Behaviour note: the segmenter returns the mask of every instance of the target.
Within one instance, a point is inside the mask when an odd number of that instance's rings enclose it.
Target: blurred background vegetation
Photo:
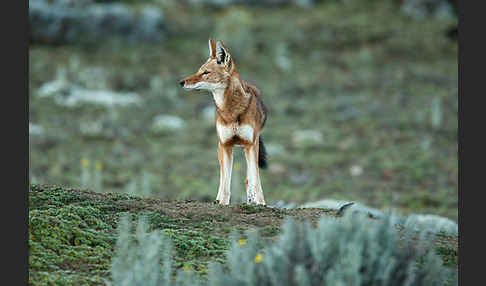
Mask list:
[[[241,76],[257,85],[269,110],[267,124],[262,134],[268,150],[269,168],[261,173],[264,195],[269,205],[282,201],[296,205],[323,199],[354,200],[376,208],[393,208],[405,213],[415,212],[442,215],[457,221],[458,203],[457,115],[458,109],[457,16],[454,2],[441,0],[202,0],[30,0],[29,97],[29,183],[47,183],[90,188],[100,192],[128,192],[167,199],[215,200],[219,180],[219,171],[213,100],[208,92],[186,92],[178,86],[178,80],[195,72],[208,56],[208,38],[222,40],[229,49]],[[240,148],[235,148],[231,203],[239,203],[245,200],[244,180],[246,171],[244,157]]]

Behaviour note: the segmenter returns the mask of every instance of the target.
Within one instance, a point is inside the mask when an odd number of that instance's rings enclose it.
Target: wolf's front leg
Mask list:
[[[227,205],[229,204],[230,200],[231,191],[230,191],[233,160],[233,150],[232,146],[227,146],[222,144],[218,141],[218,158],[220,166],[220,180],[218,192],[216,200],[218,200],[220,204]]]
[[[247,178],[245,182],[246,183],[247,197],[247,203],[254,203],[258,204],[265,205],[265,202],[262,189],[261,184],[259,173],[258,158],[258,152],[259,148],[258,137],[255,143],[251,145],[245,146],[244,150],[247,164]]]

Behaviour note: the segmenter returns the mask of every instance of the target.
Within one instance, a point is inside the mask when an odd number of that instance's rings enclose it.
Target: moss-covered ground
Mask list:
[[[277,237],[283,219],[289,215],[301,220],[310,220],[315,222],[322,216],[337,216],[336,212],[322,209],[296,209],[292,210],[244,205],[222,206],[217,204],[192,201],[165,201],[158,199],[142,198],[125,194],[111,193],[100,194],[96,192],[45,185],[31,185],[29,193],[29,285],[106,285],[110,278],[110,267],[117,235],[117,224],[122,216],[131,215],[134,221],[141,216],[148,218],[150,230],[160,230],[170,237],[173,243],[174,269],[193,270],[204,277],[207,271],[207,261],[225,262],[224,251],[231,245],[230,232],[237,231],[244,237],[246,231],[259,231],[265,240],[271,241]],[[457,237],[442,235],[437,237],[437,251],[444,259],[444,264],[451,266],[457,265]]]

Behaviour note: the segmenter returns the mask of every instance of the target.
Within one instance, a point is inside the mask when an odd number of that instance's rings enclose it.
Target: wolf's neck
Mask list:
[[[213,97],[214,101],[218,109],[223,109],[225,100],[224,99],[225,89],[221,88],[222,89],[216,89],[212,91],[211,90]]]
[[[236,120],[238,116],[246,110],[248,106],[250,97],[244,90],[242,83],[238,78],[228,81],[226,88],[213,90],[212,92],[215,103],[219,112],[225,121],[232,122]]]

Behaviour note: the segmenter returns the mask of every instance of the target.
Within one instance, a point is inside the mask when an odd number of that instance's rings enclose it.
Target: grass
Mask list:
[[[219,177],[214,122],[204,118],[204,109],[213,105],[208,93],[184,92],[177,84],[179,79],[195,72],[207,57],[207,38],[222,39],[229,48],[242,77],[255,83],[263,91],[263,98],[269,109],[268,121],[262,135],[269,150],[269,169],[261,172],[265,199],[269,205],[281,200],[298,204],[321,199],[331,199],[357,201],[376,208],[394,208],[404,213],[431,213],[457,220],[458,169],[457,160],[457,43],[447,39],[443,34],[452,21],[433,19],[418,21],[402,15],[392,1],[353,1],[349,3],[322,3],[307,11],[290,6],[279,9],[240,6],[222,10],[202,9],[161,4],[174,32],[162,46],[147,44],[91,47],[75,46],[50,47],[32,44],[29,49],[29,119],[45,129],[45,136],[29,138],[29,169],[31,182],[84,186],[79,177],[83,171],[100,173],[101,182],[95,186],[89,179],[86,185],[100,192],[123,192],[136,179],[147,173],[150,196],[162,199],[212,201],[216,196]],[[36,89],[55,78],[61,68],[69,81],[91,89],[100,86],[116,91],[138,93],[144,101],[140,106],[108,108],[87,104],[69,108],[57,105],[52,98],[38,98]],[[152,119],[159,114],[176,115],[186,122],[184,129],[159,134],[151,130]],[[232,202],[238,204],[244,196],[245,163],[241,150],[235,148],[235,162],[242,166],[234,169]],[[322,134],[322,141],[298,143],[295,133],[300,130],[313,130]],[[101,123],[101,133],[95,136],[81,132],[81,127],[92,122]],[[350,171],[356,166],[363,171],[356,176]],[[87,159],[89,164],[81,166],[81,159]]]
[[[159,230],[171,238],[173,244],[174,270],[194,270],[204,278],[207,273],[207,262],[212,261],[225,263],[224,251],[231,245],[231,233],[240,234],[239,239],[246,238],[245,230],[259,230],[265,241],[271,242],[278,238],[284,218],[290,216],[303,220],[317,221],[321,216],[336,216],[336,213],[319,209],[277,210],[263,207],[249,213],[241,211],[242,207],[249,208],[245,205],[223,207],[215,204],[190,201],[166,201],[114,193],[101,194],[86,190],[80,190],[49,185],[30,185],[29,197],[29,285],[106,285],[110,278],[110,266],[117,235],[117,226],[121,216],[130,215],[135,223],[142,216],[147,217],[150,231]],[[457,266],[457,236],[437,235],[436,252],[443,257],[445,266]]]
[[[235,148],[235,162],[232,186],[232,207],[223,207],[211,203],[216,196],[219,177],[214,122],[205,118],[204,109],[213,105],[208,93],[187,93],[178,87],[178,79],[195,72],[207,57],[207,38],[222,39],[229,48],[241,76],[255,83],[262,91],[269,115],[263,135],[269,154],[269,169],[261,172],[265,200],[270,205],[280,200],[297,204],[323,199],[356,201],[377,208],[393,208],[402,213],[427,213],[445,216],[457,221],[458,193],[457,134],[457,42],[450,41],[443,35],[452,22],[438,19],[414,20],[402,15],[392,1],[377,0],[318,4],[312,9],[305,10],[290,6],[277,9],[238,6],[222,10],[203,9],[157,2],[152,3],[163,8],[170,25],[171,34],[163,45],[56,46],[29,45],[29,121],[43,128],[45,135],[29,137],[29,173],[31,182],[52,183],[64,186],[87,186],[97,192],[51,186],[31,185],[29,196],[29,276],[31,285],[99,285],[109,278],[109,265],[113,252],[117,224],[121,215],[148,216],[151,229],[160,229],[174,240],[175,270],[188,266],[204,276],[208,261],[224,261],[223,251],[229,246],[229,233],[258,229],[271,241],[279,232],[282,219],[290,215],[302,219],[316,220],[323,215],[336,215],[334,211],[311,209],[281,210],[244,204],[245,163],[241,150]],[[56,104],[53,98],[40,98],[36,92],[44,83],[54,80],[61,69],[69,82],[91,89],[103,88],[123,92],[136,92],[143,100],[142,105],[110,108],[87,104],[69,108]],[[177,115],[186,122],[184,129],[159,134],[151,130],[152,119],[159,114]],[[457,265],[457,237],[439,235],[436,240],[437,250],[446,265]],[[152,190],[148,199],[123,193],[140,177],[141,187]],[[322,141],[298,142],[295,133],[300,130],[320,131]],[[101,124],[101,132],[96,135],[81,132],[83,126],[94,122]],[[357,175],[350,171],[357,166],[363,171]],[[82,182],[83,172],[92,176]],[[96,185],[93,178],[101,178]]]
[[[243,231],[251,227],[258,227],[262,225],[275,225],[264,228],[268,237],[275,236],[277,227],[284,217],[271,209],[264,208],[248,213],[242,212],[240,207],[223,207],[210,203],[200,203],[193,201],[171,202],[116,193],[99,194],[94,192],[48,185],[31,185],[29,195],[29,245],[30,285],[66,284],[79,285],[85,283],[98,285],[110,277],[109,269],[117,235],[116,228],[120,218],[128,213],[135,222],[141,216],[147,217],[150,230],[161,230],[172,239],[174,247],[174,269],[192,269],[205,276],[207,261],[224,262],[224,250],[228,249],[230,242],[227,236],[233,231]],[[301,212],[302,217],[308,217],[307,213]],[[320,209],[313,213],[323,213]],[[291,215],[299,215],[294,210]]]

